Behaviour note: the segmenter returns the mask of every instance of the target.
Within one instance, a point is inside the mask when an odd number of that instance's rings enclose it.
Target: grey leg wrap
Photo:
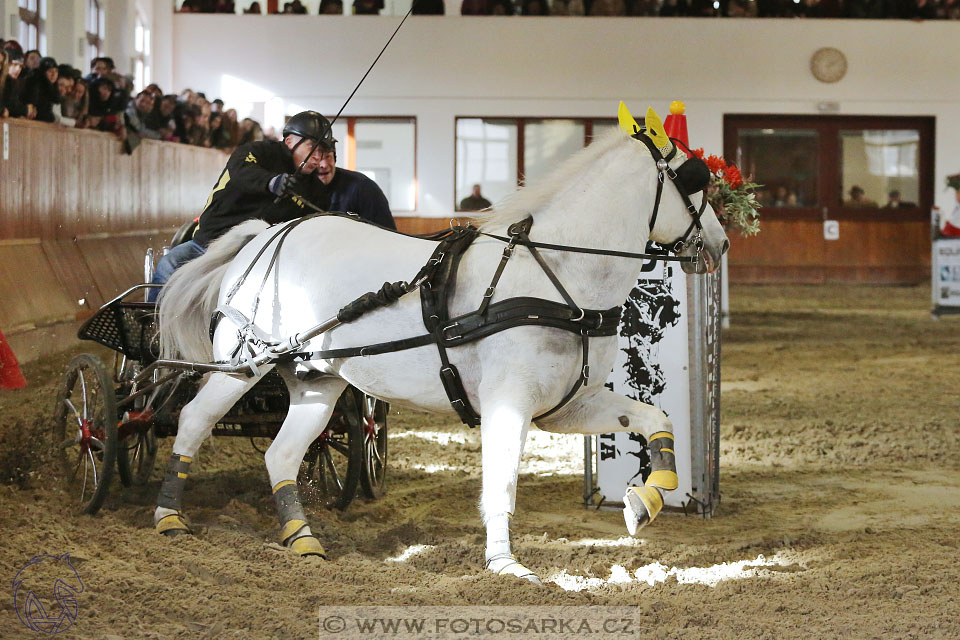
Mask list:
[[[182,510],[181,501],[192,458],[187,456],[173,454],[170,459],[157,501],[158,506],[178,511]]]
[[[298,489],[295,482],[289,480],[278,483],[274,488],[273,492],[282,530],[281,539],[284,545],[291,548],[302,556],[313,556],[326,557],[325,551],[317,539],[310,531],[302,505],[300,501]]]

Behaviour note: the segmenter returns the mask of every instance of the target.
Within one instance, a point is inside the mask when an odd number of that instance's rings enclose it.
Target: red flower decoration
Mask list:
[[[692,150],[692,153],[698,158],[702,160],[704,160],[705,156],[705,153],[703,148],[700,148]]]
[[[731,189],[736,189],[743,184],[742,176],[738,168],[732,164],[723,169],[723,176],[730,186]]]
[[[721,174],[727,167],[727,166],[723,158],[715,155],[709,155],[705,161],[710,171],[715,174]]]

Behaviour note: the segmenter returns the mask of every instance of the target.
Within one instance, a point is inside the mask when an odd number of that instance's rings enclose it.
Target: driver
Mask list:
[[[316,111],[304,111],[291,117],[284,128],[282,142],[260,141],[244,144],[235,149],[209,196],[192,239],[173,248],[159,260],[151,283],[164,284],[179,266],[203,254],[210,243],[234,226],[251,219],[261,219],[271,224],[292,220],[312,212],[306,208],[303,199],[325,210],[356,213],[361,218],[391,229],[396,228],[386,197],[375,182],[361,173],[336,167],[336,143],[328,120]],[[155,301],[160,288],[150,290],[149,301]]]

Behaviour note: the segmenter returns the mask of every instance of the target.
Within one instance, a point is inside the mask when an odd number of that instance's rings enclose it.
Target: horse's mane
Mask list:
[[[618,128],[603,135],[584,148],[575,153],[552,172],[528,185],[522,186],[496,204],[492,211],[484,212],[474,216],[474,224],[484,230],[489,230],[502,227],[524,219],[547,206],[561,193],[572,184],[582,179],[583,173],[596,163],[602,156],[618,145],[625,143],[630,139]]]

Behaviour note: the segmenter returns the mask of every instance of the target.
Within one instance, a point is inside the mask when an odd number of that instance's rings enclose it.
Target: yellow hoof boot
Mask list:
[[[175,537],[182,534],[192,534],[193,532],[187,523],[184,517],[179,513],[175,513],[162,517],[155,525],[155,530],[159,533],[168,537]]]
[[[326,552],[318,539],[311,535],[307,535],[294,540],[289,544],[290,548],[303,557],[310,556],[316,556],[326,560],[327,557]]]
[[[623,511],[626,526],[630,535],[635,535],[638,530],[652,522],[663,508],[663,500],[661,494],[655,487],[644,486],[642,487],[629,487],[624,497],[624,507]]]

